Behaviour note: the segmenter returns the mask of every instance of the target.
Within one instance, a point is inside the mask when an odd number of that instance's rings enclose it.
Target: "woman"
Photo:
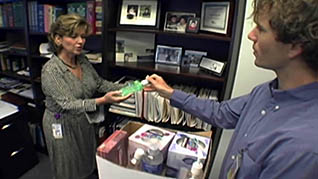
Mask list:
[[[42,90],[46,97],[45,102],[46,109],[44,114],[43,123],[43,128],[46,140],[49,155],[52,165],[54,176],[57,179],[79,179],[90,178],[96,168],[95,157],[96,145],[94,123],[97,123],[97,106],[102,104],[118,102],[125,100],[130,96],[121,97],[119,91],[115,91],[123,86],[104,80],[99,77],[97,73],[87,59],[82,53],[86,38],[91,32],[91,26],[81,17],[74,14],[60,16],[53,25],[52,23],[48,38],[51,46],[55,53],[48,62],[42,67]],[[96,98],[92,96],[97,92],[106,93],[104,96]]]

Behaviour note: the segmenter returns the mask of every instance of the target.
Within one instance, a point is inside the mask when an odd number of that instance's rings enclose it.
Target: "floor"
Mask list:
[[[22,176],[18,179],[52,179],[52,173],[49,158],[48,156],[42,153],[37,153],[39,159],[39,163],[30,170],[27,172]]]
[[[38,152],[37,154],[39,159],[39,163],[27,172],[22,176],[18,179],[52,179],[53,177],[51,169],[50,162],[48,155],[41,153]],[[88,177],[87,179],[98,179],[97,172],[94,174]]]

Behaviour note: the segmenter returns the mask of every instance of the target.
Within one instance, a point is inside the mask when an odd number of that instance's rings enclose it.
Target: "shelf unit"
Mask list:
[[[92,51],[101,52],[103,55],[103,62],[94,66],[99,74],[106,79],[110,80],[117,79],[122,76],[131,76],[142,79],[147,75],[154,73],[161,75],[169,84],[180,84],[197,86],[203,88],[216,89],[219,93],[218,97],[220,101],[229,99],[234,79],[236,68],[243,20],[246,0],[223,0],[231,3],[229,23],[229,31],[228,35],[199,31],[199,33],[181,33],[167,32],[163,30],[165,18],[165,13],[169,11],[180,12],[187,12],[196,13],[197,18],[201,16],[201,6],[202,2],[210,2],[207,0],[159,0],[160,4],[159,29],[146,29],[126,26],[122,27],[117,25],[121,0],[102,0],[103,9],[102,34],[89,37],[84,48]],[[193,50],[208,51],[208,57],[221,61],[227,62],[226,69],[221,77],[212,75],[197,69],[190,69],[190,71],[175,70],[174,66],[164,65],[156,65],[154,62],[146,63],[133,62],[129,63],[116,62],[115,57],[115,53],[116,33],[127,33],[152,34],[156,37],[153,46],[153,50],[159,44],[175,46],[180,46],[184,49]],[[33,101],[37,111],[42,112],[44,108],[43,102],[44,96],[41,90],[41,80],[40,78],[42,65],[49,59],[42,56],[38,53],[39,44],[47,42],[47,33],[30,31],[29,25],[31,20],[28,17],[28,3],[32,0],[22,0],[24,8],[23,13],[24,27],[0,27],[0,41],[4,40],[17,38],[24,41],[27,53],[24,57],[30,70],[30,77],[26,77],[18,75],[12,72],[6,72],[0,71],[0,77],[6,76],[25,81],[32,84],[34,99]],[[76,2],[86,2],[86,0],[57,0],[53,1],[45,0],[37,0],[38,3],[45,4],[61,5],[66,9],[67,3]],[[213,128],[213,150],[211,155],[215,155],[219,140],[223,130],[217,128]],[[208,167],[212,165],[214,156]],[[0,1],[0,4],[10,3]],[[13,56],[18,54],[9,54]],[[215,0],[210,1],[215,3]]]
[[[142,79],[147,75],[155,73],[161,75],[170,84],[181,84],[211,89],[215,89],[219,91],[218,101],[229,99],[233,85],[237,62],[241,36],[243,19],[245,11],[245,0],[224,0],[224,2],[230,2],[229,32],[226,35],[201,31],[197,33],[177,33],[164,31],[165,16],[166,12],[187,12],[196,13],[196,17],[201,17],[201,8],[202,2],[216,2],[205,0],[176,0],[172,1],[166,0],[158,0],[160,4],[160,13],[159,28],[150,29],[132,26],[122,26],[118,25],[119,12],[121,7],[121,1],[113,0],[104,2],[104,22],[103,26],[104,38],[103,64],[105,69],[104,74],[107,79],[118,79],[119,76],[131,76]],[[191,69],[188,71],[176,70],[175,66],[167,65],[158,65],[154,62],[116,62],[116,33],[154,34],[155,38],[153,48],[155,51],[157,45],[165,45],[177,47],[183,47],[183,50],[190,50],[207,51],[210,58],[227,63],[226,68],[221,77],[206,73],[198,69]],[[211,161],[206,168],[211,168],[215,158],[220,138],[222,134],[222,129],[213,127],[213,140]]]
[[[23,26],[13,27],[9,27],[9,25],[4,26],[0,26],[0,41],[5,41],[14,42],[18,41],[23,42],[26,48],[25,50],[25,54],[21,55],[22,54],[15,53],[8,51],[0,53],[5,54],[11,56],[17,56],[25,59],[28,69],[29,67],[30,76],[19,75],[15,72],[9,70],[5,71],[0,69],[0,77],[7,77],[31,84],[33,93],[34,99],[31,99],[19,96],[17,94],[9,93],[10,99],[17,98],[25,100],[27,102],[23,106],[28,110],[27,117],[29,122],[42,126],[42,118],[44,110],[44,95],[41,88],[41,72],[42,66],[50,59],[46,57],[39,54],[39,47],[41,43],[47,43],[48,41],[47,37],[48,33],[46,32],[40,32],[32,30],[30,26],[31,24],[31,20],[29,17],[30,2],[36,2],[39,4],[47,4],[54,5],[64,8],[64,14],[67,10],[67,3],[84,2],[90,1],[88,0],[57,0],[53,1],[47,0],[4,0],[0,2],[0,7],[4,6],[8,4],[12,4],[15,2],[22,2],[24,8],[22,12],[23,16]],[[85,49],[95,52],[102,52],[102,35],[91,35],[87,40],[86,44],[84,48]],[[46,149],[37,145],[35,146],[38,151],[46,153]],[[97,64],[93,66],[98,70],[98,72],[102,71],[102,67]]]

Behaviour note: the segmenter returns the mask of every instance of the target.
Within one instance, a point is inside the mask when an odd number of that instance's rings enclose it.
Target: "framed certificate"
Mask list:
[[[230,6],[230,2],[203,2],[202,4],[201,17],[201,21],[200,30],[204,30],[206,31],[224,34],[227,34],[229,17]]]
[[[158,28],[159,26],[159,18],[160,14],[159,5],[157,0],[122,0],[122,3],[120,8],[119,21],[118,25],[121,26],[126,26],[124,25],[133,26],[138,26],[149,27]]]

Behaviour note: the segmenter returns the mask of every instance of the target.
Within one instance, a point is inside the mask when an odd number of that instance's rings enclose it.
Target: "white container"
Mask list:
[[[182,132],[177,132],[170,146],[168,151],[167,162],[167,166],[177,170],[182,167],[191,168],[193,162],[200,158],[203,163],[207,157],[210,142],[210,138],[197,135],[190,134]]]
[[[158,142],[158,146],[160,150],[163,154],[164,158],[166,158],[167,151],[170,144],[175,134],[175,133],[169,131],[161,128],[146,124],[143,125],[143,126],[139,128],[136,132],[129,136],[128,141],[128,158],[130,161],[133,157],[134,151],[138,148],[143,148],[146,152],[151,144],[152,144],[153,140],[157,140]]]

